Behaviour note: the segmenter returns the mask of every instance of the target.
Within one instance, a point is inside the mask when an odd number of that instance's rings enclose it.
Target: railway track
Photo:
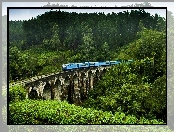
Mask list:
[[[10,87],[18,85],[23,85],[24,86],[28,83],[34,82],[40,79],[52,76],[54,75],[65,74],[73,73],[78,72],[78,71],[83,72],[87,70],[93,70],[97,68],[100,68],[98,67],[91,67],[91,68],[77,69],[66,71],[57,72],[43,75],[37,76],[27,79],[16,82],[10,83],[9,86]],[[8,86],[3,86],[3,88],[7,87]]]

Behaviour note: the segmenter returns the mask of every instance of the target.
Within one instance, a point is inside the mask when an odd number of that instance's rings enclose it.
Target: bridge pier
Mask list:
[[[51,86],[49,82],[46,82],[46,84],[43,90],[43,94],[41,95],[43,95],[43,99],[47,100],[51,100]]]
[[[70,84],[70,80],[69,76],[66,76],[64,82],[62,92],[62,100],[68,100],[68,92],[69,94],[68,90],[69,92],[68,88],[69,84]]]
[[[60,79],[57,79],[55,83],[54,94],[54,100],[61,100],[62,88],[64,87],[62,87]]]
[[[105,74],[106,70],[106,68],[99,67],[95,69],[94,68],[92,69],[78,70],[73,72],[66,72],[58,74],[59,73],[39,77],[33,81],[33,78],[32,81],[26,84],[25,83],[26,91],[27,91],[26,98],[32,98],[30,99],[38,98],[42,98],[48,100],[52,99],[53,100],[62,100],[60,101],[66,100],[70,103],[72,104],[73,103],[77,105],[80,105],[84,100],[88,98],[89,89],[90,90],[92,90],[97,82],[97,81],[101,79],[102,75]]]
[[[30,93],[32,89],[32,85],[31,87],[27,86],[29,87],[26,87],[26,99],[30,98],[29,97],[29,93]]]
[[[70,79],[68,89],[68,101],[71,105],[72,104],[74,103],[73,99],[74,95],[74,83],[73,76],[71,74],[69,78]]]
[[[81,93],[80,89],[79,78],[81,77],[77,76],[80,74],[76,74],[73,76],[74,84],[74,104],[79,105],[82,103],[81,100]]]

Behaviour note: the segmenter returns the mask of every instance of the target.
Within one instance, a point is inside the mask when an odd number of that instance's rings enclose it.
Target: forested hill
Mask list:
[[[107,14],[101,13],[79,13],[71,12],[51,11],[31,19],[27,21],[10,21],[9,24],[10,56],[10,79],[12,80],[24,78],[36,75],[60,70],[60,66],[64,63],[71,62],[96,61],[100,61],[113,60],[117,59],[117,57],[121,48],[126,46],[130,43],[138,39],[137,32],[140,32],[142,28],[141,26],[142,24],[145,28],[155,30],[160,32],[165,31],[166,27],[166,20],[158,15],[153,16],[149,13],[144,11],[142,8],[138,10],[133,10],[130,12],[126,11],[118,13]],[[131,57],[126,59],[132,59]]]
[[[22,47],[28,47],[34,45],[40,45],[44,42],[54,38],[60,40],[59,45],[54,46],[53,42],[48,48],[55,50],[69,50],[78,51],[83,45],[83,33],[87,33],[92,37],[93,43],[91,46],[96,48],[96,50],[100,49],[103,43],[106,42],[108,43],[110,49],[114,50],[121,46],[123,46],[136,39],[136,33],[140,30],[138,28],[140,20],[142,20],[144,26],[149,29],[156,29],[157,31],[161,31],[165,30],[165,22],[162,18],[157,15],[153,16],[143,10],[133,10],[130,12],[124,12],[108,14],[100,13],[80,13],[80,14],[73,12],[73,13],[57,11],[51,11],[41,15],[24,22],[20,21],[10,21],[10,46],[14,45],[14,41],[20,40],[27,41]]]
[[[73,108],[68,104],[59,103],[65,108],[70,108],[68,113],[70,118],[65,117],[58,119],[59,115],[55,115],[54,110],[58,110],[57,104],[52,101],[49,106],[53,112],[48,113],[48,111],[38,110],[42,106],[48,106],[40,102],[35,105],[36,101],[30,102],[33,106],[39,106],[32,109],[26,109],[23,115],[25,115],[31,112],[27,110],[32,110],[37,109],[40,113],[38,119],[35,115],[30,118],[23,116],[19,119],[16,115],[16,110],[21,116],[21,104],[26,104],[28,107],[28,102],[19,102],[17,107],[15,103],[11,104],[11,118],[13,123],[25,122],[28,122],[28,119],[34,124],[40,123],[45,124],[49,124],[49,120],[58,124],[70,123],[77,119],[77,124],[82,122],[84,123],[95,124],[95,122],[100,123],[97,117],[92,116],[95,115],[101,117],[102,123],[110,124],[111,119],[118,121],[118,124],[123,124],[117,119],[123,119],[125,124],[158,124],[162,121],[165,125],[167,121],[166,80],[166,20],[158,15],[153,16],[143,10],[133,10],[130,12],[124,12],[108,14],[100,13],[93,13],[89,14],[85,13],[79,13],[81,14],[56,11],[51,11],[26,21],[10,21],[9,24],[10,41],[9,50],[9,66],[10,81],[16,81],[16,79],[24,79],[32,76],[60,71],[63,63],[90,61],[102,61],[122,59],[132,59],[135,61],[128,65],[122,64],[111,67],[106,73],[95,85],[93,89],[89,91],[88,98],[82,104],[78,112],[82,110],[82,113],[75,115],[72,111],[78,108],[73,106]],[[86,109],[88,108],[98,110],[95,114],[90,114],[91,117],[86,118]],[[105,112],[110,112],[110,114],[107,113],[103,116],[99,116],[101,110]],[[173,67],[172,55],[170,55],[170,67]],[[173,92],[171,89],[169,95],[171,95],[169,98],[173,97]],[[173,28],[172,26],[168,28],[173,34]],[[20,93],[18,87],[16,87],[17,95]],[[173,17],[169,16],[171,23],[173,22]],[[124,113],[119,116],[118,112]],[[171,48],[171,43],[168,44]],[[62,111],[66,113],[67,111]]]

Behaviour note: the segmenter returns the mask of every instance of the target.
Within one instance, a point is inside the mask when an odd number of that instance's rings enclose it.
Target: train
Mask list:
[[[112,61],[98,62],[89,62],[77,63],[73,63],[63,64],[62,66],[62,70],[65,71],[73,70],[78,69],[82,69],[94,67],[101,67],[102,66],[103,67],[115,65],[122,63],[130,63],[134,61],[132,60],[115,60],[117,61]]]

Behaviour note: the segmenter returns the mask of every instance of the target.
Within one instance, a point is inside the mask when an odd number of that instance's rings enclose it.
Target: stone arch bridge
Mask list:
[[[27,94],[26,93],[26,98],[35,99],[39,99],[37,98],[48,100],[50,99],[55,100],[67,100],[69,103],[79,105],[87,98],[89,90],[93,89],[94,86],[98,80],[100,80],[103,74],[106,73],[106,69],[109,67],[96,67],[98,68],[94,68],[70,71],[66,72],[54,73],[48,75],[44,75],[32,78],[30,80],[24,81],[17,83],[10,84],[10,86],[18,85],[22,85],[26,88]]]

